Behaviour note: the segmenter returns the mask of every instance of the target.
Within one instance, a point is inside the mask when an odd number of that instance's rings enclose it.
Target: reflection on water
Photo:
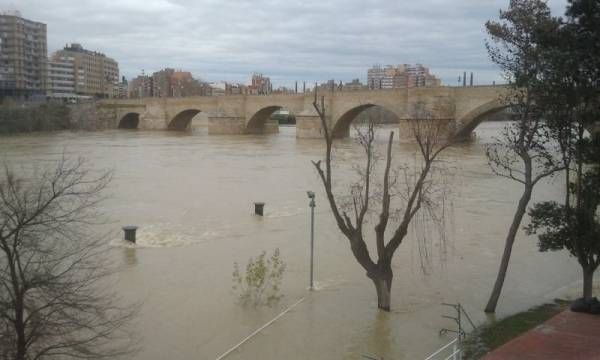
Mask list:
[[[124,263],[129,266],[133,266],[137,264],[137,255],[136,251],[135,246],[131,246],[127,248],[123,251],[124,257]]]
[[[117,281],[122,296],[133,301],[144,300],[136,331],[143,336],[143,348],[136,359],[214,359],[304,295],[306,300],[232,354],[229,359],[360,359],[362,354],[383,356],[387,359],[419,359],[450,339],[438,336],[439,329],[454,326],[441,316],[445,310],[440,302],[461,302],[477,323],[487,320],[482,310],[494,280],[503,248],[503,240],[520,190],[519,185],[491,175],[483,150],[503,123],[484,123],[477,129],[478,141],[450,148],[444,157],[453,170],[452,189],[453,214],[445,250],[432,245],[429,271],[423,274],[413,233],[398,250],[393,262],[392,313],[377,312],[374,286],[351,256],[347,240],[338,232],[311,162],[324,154],[321,139],[295,139],[295,127],[282,127],[280,134],[268,136],[209,136],[201,128],[185,134],[173,132],[119,131],[37,134],[0,138],[0,154],[23,169],[33,164],[42,165],[60,157],[63,151],[70,156],[85,156],[96,169],[114,169],[114,177],[103,209],[111,225],[98,231],[115,233],[110,242],[115,261],[122,266]],[[535,240],[519,233],[499,307],[499,317],[571,292],[580,276],[577,263],[564,253],[538,253]],[[233,262],[244,263],[264,250],[269,252],[278,247],[287,266],[283,287],[284,299],[277,307],[253,309],[240,308],[231,289]],[[310,215],[306,190],[317,192],[315,242],[317,291],[307,293]],[[337,142],[336,159],[341,165],[335,168],[338,185],[355,176],[349,165],[362,157],[359,149],[351,139]],[[537,187],[533,200],[559,198],[558,184],[547,183]],[[122,241],[121,225],[139,225],[136,246]],[[411,162],[414,145],[404,143],[396,148],[395,160]],[[265,217],[253,216],[254,201],[266,202]]]

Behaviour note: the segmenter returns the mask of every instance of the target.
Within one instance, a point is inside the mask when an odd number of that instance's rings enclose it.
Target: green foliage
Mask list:
[[[582,163],[581,173],[576,173],[575,179],[569,183],[568,191],[573,197],[573,201],[563,204],[555,202],[543,202],[536,204],[530,211],[531,222],[526,229],[529,234],[538,234],[540,251],[555,251],[565,249],[575,256],[584,269],[595,270],[600,264],[600,220],[599,216],[600,196],[600,155],[600,140],[580,139],[576,148],[582,152],[578,157]]]
[[[594,168],[583,174],[580,186],[580,194],[578,204],[574,205],[559,204],[553,201],[537,203],[529,212],[531,222],[526,229],[529,234],[538,234],[540,251],[555,251],[565,249],[569,250],[573,256],[578,257],[583,266],[590,266],[595,268],[600,261],[600,224],[597,213],[600,202],[600,195],[598,191],[600,187],[600,169]],[[570,190],[575,195],[577,191],[577,184],[571,183]]]
[[[281,259],[278,247],[268,259],[265,250],[255,259],[250,258],[246,267],[245,274],[241,274],[238,262],[234,263],[233,279],[233,290],[239,293],[239,304],[256,306],[263,305],[271,306],[278,302],[283,296],[280,292],[282,280],[286,265]]]

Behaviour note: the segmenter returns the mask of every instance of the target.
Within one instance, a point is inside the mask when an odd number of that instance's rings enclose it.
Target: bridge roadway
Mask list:
[[[278,132],[278,124],[269,118],[277,109],[286,109],[296,117],[297,125],[296,133],[298,138],[314,138],[322,136],[321,122],[313,106],[314,93],[301,94],[243,95],[207,97],[120,99],[109,99],[98,102],[97,109],[99,116],[112,128],[131,128],[163,130],[168,129],[183,131],[189,129],[192,118],[201,112],[205,112],[209,119],[208,134],[257,134]],[[319,97],[324,96],[328,126],[332,129],[335,137],[344,137],[348,136],[351,123],[361,111],[374,106],[380,106],[394,113],[400,120],[400,136],[407,136],[408,121],[426,117],[440,121],[449,136],[462,138],[467,137],[486,116],[504,108],[500,99],[507,89],[502,86],[477,86],[473,87],[425,87],[383,90],[319,92]]]

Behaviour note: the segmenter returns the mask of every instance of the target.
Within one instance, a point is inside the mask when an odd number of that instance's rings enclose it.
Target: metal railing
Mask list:
[[[439,336],[449,333],[456,333],[456,338],[427,357],[425,360],[441,359],[450,360],[461,360],[462,356],[462,341],[466,335],[462,324],[464,316],[473,329],[477,328],[474,323],[464,308],[460,303],[454,304],[442,303],[441,305],[452,308],[456,312],[455,316],[442,315],[442,317],[455,321],[458,330],[444,328],[439,331]],[[448,354],[450,347],[451,351],[449,355]],[[445,356],[447,357],[440,357]]]
[[[441,359],[440,355],[442,356],[447,355],[447,357],[443,358],[445,360],[461,360],[461,354],[460,341],[459,336],[453,340],[439,349],[435,352],[428,356],[425,360]],[[447,354],[451,349],[451,353],[448,355]]]

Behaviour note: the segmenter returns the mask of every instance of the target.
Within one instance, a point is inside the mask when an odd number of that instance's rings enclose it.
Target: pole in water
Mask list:
[[[254,203],[255,209],[255,215],[263,216],[264,208],[265,203],[263,202],[256,202]]]
[[[125,226],[122,228],[124,232],[124,239],[133,243],[136,243],[136,232],[138,228],[137,226]]]
[[[309,205],[311,209],[311,230],[310,234],[311,238],[310,245],[310,290],[314,290],[314,233],[314,209],[316,205],[315,202],[315,193],[311,191],[308,191],[307,194],[310,200]]]

